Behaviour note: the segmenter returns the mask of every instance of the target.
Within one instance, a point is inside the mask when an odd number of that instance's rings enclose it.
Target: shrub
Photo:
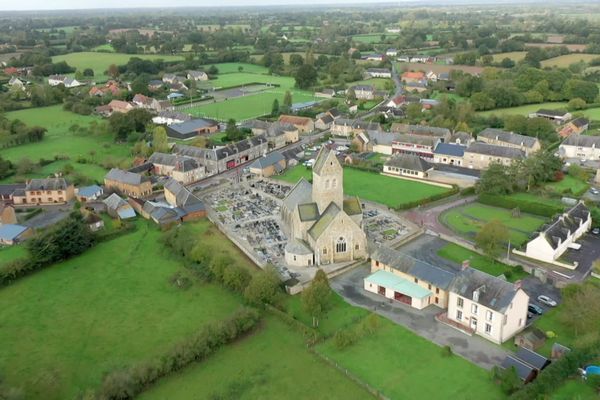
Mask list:
[[[513,209],[518,208],[523,212],[547,217],[551,217],[563,211],[563,207],[556,205],[552,205],[513,198],[507,196],[487,194],[480,194],[478,201],[483,204],[508,209]]]
[[[454,354],[452,348],[448,345],[447,345],[442,348],[442,356],[445,357],[450,357]]]

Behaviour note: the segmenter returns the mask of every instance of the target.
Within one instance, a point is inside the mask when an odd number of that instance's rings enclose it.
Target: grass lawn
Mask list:
[[[259,331],[223,349],[201,363],[190,366],[181,372],[162,380],[138,398],[146,400],[153,399],[259,399],[265,400],[294,399],[369,399],[370,395],[335,369],[322,362],[306,350],[303,337],[275,317],[267,317],[263,326]]]
[[[241,304],[238,298],[216,285],[195,283],[187,290],[178,289],[168,282],[177,271],[183,271],[181,264],[162,246],[157,244],[161,235],[157,227],[148,221],[138,221],[138,231],[98,245],[80,256],[46,269],[0,290],[0,301],[3,311],[0,317],[0,340],[3,344],[3,350],[0,354],[0,370],[6,385],[23,388],[27,399],[72,399],[81,391],[98,386],[104,373],[161,354],[208,321],[219,320],[233,312]],[[198,222],[200,232],[210,222]],[[230,243],[230,252],[237,252]]]
[[[567,381],[556,391],[550,395],[549,400],[598,400],[598,395],[594,390],[592,385],[588,384],[579,377],[576,377]]]
[[[390,177],[373,173],[350,168],[344,168],[344,191],[347,196],[357,196],[365,200],[371,201],[386,205],[390,207],[396,207],[403,204],[427,198],[434,195],[446,192],[448,189],[423,183]],[[285,174],[274,177],[291,183],[296,183],[302,176],[308,180],[312,178],[312,171],[301,165],[299,165],[287,171]]]
[[[495,54],[493,56],[493,61],[496,62],[501,62],[503,59],[508,58],[516,62],[520,61],[524,59],[527,52],[523,51],[516,51],[512,52],[508,52]]]
[[[488,111],[481,111],[476,113],[485,116],[495,115],[499,116],[508,115],[522,115],[527,116],[531,113],[535,112],[540,109],[548,109],[552,110],[561,109],[566,109],[568,103],[564,102],[549,102],[543,103],[531,104],[522,106],[506,108],[502,108]]]
[[[21,258],[25,257],[27,255],[27,251],[23,245],[15,245],[11,246],[0,246],[0,266],[7,262],[15,260]]]
[[[514,247],[518,247],[527,241],[530,233],[533,232],[545,223],[545,219],[541,217],[529,214],[521,213],[521,217],[513,217],[511,210],[489,206],[477,203],[473,203],[465,206],[455,207],[444,213],[440,216],[440,220],[446,225],[458,233],[472,239],[484,224],[494,219],[500,220],[509,230],[511,243]]]
[[[570,194],[576,194],[585,192],[589,188],[589,184],[573,177],[568,175],[566,175],[561,181],[557,182],[553,182],[546,185],[546,188],[548,188],[559,193],[567,192]]]
[[[15,162],[22,158],[28,158],[35,162],[42,158],[47,159],[52,159],[56,156],[67,156],[71,159],[68,162],[74,166],[75,170],[94,179],[101,178],[103,169],[97,165],[85,164],[79,164],[75,162],[78,156],[83,156],[89,159],[91,150],[95,152],[94,161],[99,162],[109,158],[118,162],[127,158],[131,152],[128,146],[114,143],[112,135],[98,136],[84,136],[75,134],[69,131],[70,126],[77,124],[83,126],[99,119],[92,116],[83,116],[63,110],[61,105],[47,107],[27,109],[6,113],[6,117],[10,119],[19,119],[31,126],[38,125],[47,128],[48,131],[41,142],[26,144],[2,150],[2,157]],[[61,169],[67,161],[59,161],[48,165],[36,174],[46,176]]]
[[[441,99],[445,97],[450,100],[455,100],[453,101],[458,102],[466,100],[465,98],[455,93],[451,93],[439,92],[436,91],[432,96],[432,98],[437,99]]]
[[[122,65],[126,64],[130,58],[135,57],[152,60],[162,59],[167,62],[172,61],[183,61],[183,56],[165,55],[131,54],[115,53],[90,52],[81,52],[77,53],[71,53],[52,57],[52,62],[55,63],[65,61],[71,66],[82,71],[87,68],[94,69],[94,81],[103,81],[108,79],[105,72],[111,64]]]
[[[285,94],[285,89],[279,88],[242,97],[234,98],[221,102],[205,104],[184,110],[195,116],[204,117],[208,117],[220,120],[225,120],[232,118],[239,122],[244,120],[263,116],[271,113],[273,101],[277,99],[281,105]],[[292,93],[294,103],[310,101],[314,100],[314,96],[308,92],[294,90]],[[260,77],[264,75],[254,75]]]
[[[589,62],[593,59],[598,58],[598,55],[594,54],[590,54],[572,53],[574,54],[569,54],[552,58],[545,60],[541,61],[542,68],[555,66],[561,68],[566,68],[573,63],[577,63],[581,61],[585,62]]]
[[[518,193],[514,193],[506,197],[531,202],[535,202],[545,204],[552,206],[560,206],[564,207],[564,205],[559,198],[542,197],[541,195],[536,193],[531,193],[522,192]]]
[[[291,77],[277,76],[258,73],[253,73],[243,71],[245,72],[237,72],[225,73],[218,75],[216,79],[211,80],[200,83],[200,86],[208,85],[217,88],[224,88],[238,86],[253,83],[259,83],[279,85],[281,89],[287,89],[292,88],[295,84],[295,80]]]
[[[103,52],[107,52],[114,53],[115,51],[111,44],[107,43],[106,44],[100,45],[93,48],[92,50],[98,52],[98,51]]]
[[[562,312],[562,308],[559,304],[559,306],[545,310],[544,314],[535,321],[534,326],[544,332],[554,332],[555,337],[547,339],[544,345],[536,351],[541,354],[547,356],[551,355],[551,349],[554,342],[557,342],[568,347],[571,347],[575,341],[576,337],[575,333],[571,327],[564,325],[559,319],[560,313]]]
[[[577,112],[580,112],[587,118],[591,120],[600,120],[600,107],[595,107],[597,108],[590,108],[585,110],[579,111]]]
[[[317,350],[334,360],[355,375],[381,391],[389,398],[397,400],[427,399],[431,398],[448,399],[502,399],[503,395],[498,387],[490,380],[488,372],[458,356],[445,357],[440,347],[389,321],[381,318],[379,331],[361,339],[350,347],[342,350],[337,349],[331,339],[317,346]]]
[[[484,256],[465,248],[457,245],[453,243],[449,243],[438,251],[438,255],[444,258],[459,264],[466,260],[470,260],[471,267],[487,273],[494,276],[499,276],[504,274],[509,282],[514,282],[530,275],[523,271],[515,272],[513,267],[494,260],[486,256]]]
[[[243,67],[242,72],[246,73],[261,74],[268,74],[268,68],[258,65],[247,63],[230,63],[221,63],[206,65],[202,67],[205,71],[213,65],[217,68],[220,74],[239,73],[239,67]]]
[[[380,90],[385,90],[386,88],[386,83],[391,84],[393,85],[393,81],[391,79],[383,78],[372,78],[370,79],[363,80],[352,82],[347,84],[348,87],[352,86],[361,85],[370,85]]]

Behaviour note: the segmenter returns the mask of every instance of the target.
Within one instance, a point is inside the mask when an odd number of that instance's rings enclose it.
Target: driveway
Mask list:
[[[420,336],[441,346],[450,346],[454,353],[486,369],[490,369],[501,362],[510,353],[501,347],[477,336],[469,336],[455,329],[436,321],[434,316],[444,311],[434,306],[430,306],[423,310],[416,310],[406,305],[386,299],[363,290],[363,279],[370,274],[369,266],[364,264],[332,279],[331,287],[349,303],[372,311],[396,323],[405,327]]]
[[[581,244],[581,248],[579,250],[569,249],[564,253],[563,257],[570,262],[578,262],[578,266],[575,271],[577,273],[582,275],[584,280],[591,271],[593,262],[600,259],[600,235],[596,235],[589,233],[576,240],[576,243]]]

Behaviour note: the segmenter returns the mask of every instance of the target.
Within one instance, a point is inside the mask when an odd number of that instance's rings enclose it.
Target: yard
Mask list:
[[[521,217],[513,217],[512,210],[488,206],[478,203],[474,203],[463,206],[455,207],[440,215],[440,221],[456,232],[472,240],[484,224],[494,219],[499,220],[509,229],[511,245],[514,247],[518,247],[527,242],[530,234],[538,229],[545,223],[545,219],[541,217],[529,214],[521,213]]]
[[[499,262],[453,243],[450,243],[440,249],[437,253],[439,256],[451,261],[461,264],[464,260],[469,260],[472,268],[485,272],[493,276],[505,275],[505,276],[509,282],[514,282],[530,275],[523,271],[517,271],[512,267],[503,263]]]
[[[398,400],[404,400],[436,398],[443,399],[500,399],[504,398],[499,388],[492,383],[488,372],[456,355],[444,356],[442,348],[387,320],[379,317],[380,327],[375,333],[362,338],[348,348],[341,350],[335,347],[333,340],[329,340],[317,346],[317,350],[365,382],[383,392],[386,397]]]
[[[558,390],[551,394],[548,400],[597,400],[598,396],[591,384],[588,384],[579,377],[574,377],[574,378],[565,382]]]
[[[116,144],[112,135],[96,136],[76,134],[68,130],[74,124],[84,126],[93,121],[99,121],[97,117],[80,115],[63,110],[61,105],[47,107],[29,109],[5,113],[6,117],[10,119],[19,119],[31,126],[37,125],[47,128],[48,131],[41,142],[25,144],[2,150],[2,157],[15,162],[23,158],[28,158],[35,163],[41,159],[52,160],[57,156],[62,157],[67,156],[70,160],[54,162],[45,166],[39,171],[33,174],[29,178],[45,176],[62,169],[67,162],[75,167],[75,171],[94,179],[101,179],[104,174],[104,169],[96,164],[110,159],[117,163],[129,157],[130,151],[129,146]],[[75,160],[80,156],[95,162],[86,164],[78,164]],[[94,152],[93,157],[89,152]]]
[[[0,369],[4,382],[10,386],[23,388],[27,399],[57,399],[74,398],[84,390],[96,387],[105,373],[162,353],[208,321],[219,320],[229,315],[239,306],[240,300],[217,285],[194,283],[186,290],[175,287],[168,281],[177,272],[187,273],[165,247],[157,245],[162,235],[153,223],[138,220],[138,231],[108,242],[102,243],[80,256],[46,269],[0,290],[0,301],[3,311],[0,317],[0,341],[4,344],[0,358]],[[209,230],[210,222],[195,223],[198,234],[210,240],[221,241],[230,253],[237,253],[237,249],[221,235]]]
[[[226,347],[200,364],[193,365],[181,372],[161,381],[149,391],[142,395],[140,399],[253,399],[260,399],[264,400],[321,398],[334,399],[363,399],[370,398],[369,394],[338,371],[320,361],[307,351],[302,335],[274,317],[268,317],[259,331],[238,342]]]
[[[14,245],[12,246],[0,246],[0,267],[5,263],[21,258],[25,257],[27,255],[27,251],[23,245]]]
[[[587,183],[568,175],[566,175],[561,181],[549,183],[545,187],[556,192],[561,193],[577,195],[582,194],[591,186]]]
[[[391,207],[397,207],[407,203],[418,201],[432,196],[441,194],[448,191],[448,189],[423,183],[390,177],[374,173],[351,168],[344,168],[344,190],[346,196],[357,196],[362,199],[382,204]],[[302,165],[298,165],[282,175],[274,177],[294,184],[302,177],[308,180],[312,178],[312,170],[308,169]]]
[[[55,63],[65,61],[71,66],[81,71],[87,68],[94,69],[94,80],[102,82],[108,79],[105,73],[111,64],[120,65],[124,65],[133,57],[149,60],[156,60],[161,59],[167,62],[174,61],[182,61],[184,57],[171,55],[128,54],[118,53],[90,52],[80,52],[76,53],[71,53],[52,57],[52,62]]]
[[[218,70],[219,75],[223,74],[236,73],[240,72],[239,68],[242,67],[242,72],[246,73],[261,74],[268,74],[268,69],[264,66],[247,63],[233,63],[222,63],[207,65],[202,68],[207,71],[210,67],[210,66],[214,65]]]

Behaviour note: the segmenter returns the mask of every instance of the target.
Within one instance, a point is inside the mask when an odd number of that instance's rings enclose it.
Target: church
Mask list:
[[[360,202],[357,197],[345,199],[343,191],[343,169],[333,151],[322,147],[313,166],[312,184],[303,178],[292,188],[283,201],[281,211],[284,228],[290,239],[285,249],[285,260],[289,266],[316,266],[350,261],[367,258],[367,239],[363,227],[363,216]]]

